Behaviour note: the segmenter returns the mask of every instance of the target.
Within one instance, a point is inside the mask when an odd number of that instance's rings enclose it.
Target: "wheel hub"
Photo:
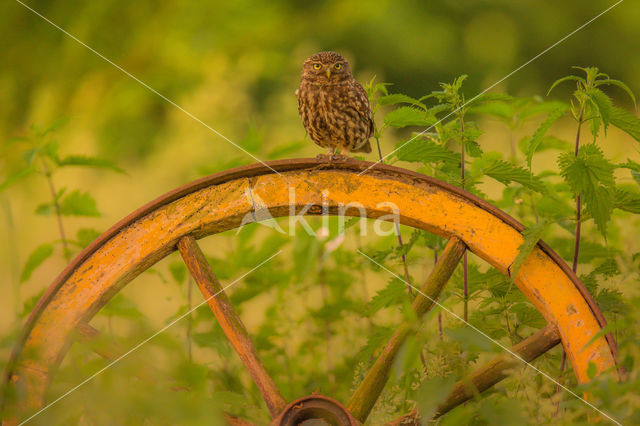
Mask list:
[[[337,401],[331,398],[321,395],[315,394],[300,398],[288,404],[282,412],[271,424],[271,426],[355,426],[359,424],[343,405]]]

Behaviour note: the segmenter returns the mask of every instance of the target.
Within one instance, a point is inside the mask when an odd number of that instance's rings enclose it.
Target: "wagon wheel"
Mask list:
[[[88,324],[92,317],[121,289],[136,276],[177,249],[180,253],[227,337],[245,365],[259,390],[273,418],[273,425],[296,425],[308,418],[324,419],[332,424],[353,425],[364,422],[386,383],[394,356],[411,330],[408,323],[401,324],[346,405],[329,397],[315,394],[287,403],[264,367],[246,331],[198,246],[197,239],[241,226],[242,217],[255,210],[247,191],[260,197],[273,217],[286,216],[313,204],[306,214],[319,214],[322,207],[330,214],[359,215],[359,209],[342,207],[354,202],[364,207],[368,218],[377,218],[390,213],[387,202],[394,203],[399,209],[400,223],[436,234],[450,241],[413,303],[418,318],[431,308],[467,248],[507,276],[522,244],[522,225],[502,211],[473,195],[430,177],[395,167],[379,165],[353,160],[330,162],[314,159],[295,159],[240,167],[204,178],[177,189],[142,207],[109,229],[74,259],[46,291],[29,317],[7,368],[8,390],[20,396],[15,399],[4,398],[4,413],[17,413],[23,420],[43,406],[46,387],[77,333],[86,338],[95,332]],[[579,383],[589,382],[588,363],[594,363],[599,374],[616,366],[616,344],[611,334],[596,338],[589,346],[585,346],[606,324],[602,313],[584,286],[562,260],[541,241],[530,254],[514,278],[515,283],[547,321],[547,326],[510,349],[524,361],[531,361],[561,342]],[[510,355],[503,354],[458,383],[437,410],[440,415],[474,396],[469,382],[482,392],[508,375],[505,371],[521,362]],[[232,424],[249,424],[231,416],[226,419]],[[295,190],[295,202],[289,199],[290,189]],[[12,417],[6,424],[18,421]]]

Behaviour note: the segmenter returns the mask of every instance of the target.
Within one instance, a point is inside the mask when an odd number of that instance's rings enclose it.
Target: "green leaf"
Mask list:
[[[516,315],[518,322],[520,326],[526,326],[531,327],[537,329],[542,328],[546,324],[545,320],[539,312],[528,303],[517,303],[511,306],[511,312]]]
[[[524,239],[523,243],[518,248],[518,255],[509,269],[511,277],[515,277],[526,259],[542,237],[548,224],[545,220],[542,220],[535,225],[526,229],[522,233]]]
[[[606,78],[608,79],[597,80],[595,83],[595,86],[606,85],[613,85],[617,86],[622,89],[629,95],[632,100],[634,104],[635,107],[636,103],[636,99],[633,93],[629,87],[623,82],[619,80]]]
[[[20,282],[24,282],[28,280],[31,276],[34,270],[44,262],[48,258],[52,255],[54,249],[53,245],[47,243],[39,246],[30,254],[21,273]]]
[[[8,176],[0,185],[0,193],[6,189],[10,186],[36,172],[34,167],[31,166],[24,169],[14,173]]]
[[[429,126],[434,124],[438,121],[434,116],[424,111],[414,107],[406,106],[402,106],[388,113],[384,118],[385,125],[398,128],[401,128],[409,126]]]
[[[575,195],[580,194],[586,205],[587,212],[591,214],[600,232],[605,236],[608,222],[614,205],[613,200],[613,191],[615,184],[613,172],[615,167],[605,159],[603,153],[597,145],[593,143],[580,147],[578,155],[574,157],[572,153],[566,153],[560,156],[558,162],[563,178]]]
[[[640,214],[640,194],[634,192],[628,191],[618,187],[615,189],[614,196],[614,208],[630,212],[636,214]]]
[[[60,214],[67,216],[101,216],[97,209],[95,200],[86,192],[82,192],[78,190],[75,190],[63,198],[60,203]]]
[[[54,211],[54,207],[53,203],[49,202],[50,203],[43,203],[37,206],[35,210],[35,214],[46,216],[50,216]]]
[[[624,313],[627,309],[622,293],[619,291],[614,289],[602,288],[595,297],[597,303],[603,312],[608,313],[615,313],[617,314]]]
[[[393,85],[390,83],[378,83],[374,85],[374,81],[376,77],[374,76],[368,83],[364,85],[368,97],[371,98],[379,92],[383,94],[383,95],[387,95],[388,93],[386,86]]]
[[[640,164],[630,159],[628,159],[626,163],[621,163],[616,165],[617,168],[625,168],[633,171],[640,172]]]
[[[451,151],[444,146],[428,139],[415,139],[407,143],[403,141],[398,144],[399,148],[395,153],[396,157],[401,161],[416,162],[420,162],[424,164],[428,164],[440,162],[448,163],[459,166],[461,159],[460,155]]]
[[[551,135],[545,135],[535,150],[535,153],[538,153],[551,150],[568,151],[572,146],[572,144],[566,141]],[[528,150],[531,137],[525,137],[520,140],[518,145],[521,152],[526,155]]]
[[[100,236],[100,232],[94,229],[90,228],[81,228],[76,232],[76,236],[79,246],[86,247],[96,239]]]
[[[606,237],[607,226],[614,205],[611,191],[607,188],[601,186],[597,186],[592,193],[586,193],[583,197],[585,201],[587,212],[589,212],[594,219],[595,223],[602,235]]]
[[[506,185],[512,182],[516,182],[528,188],[541,193],[546,192],[546,188],[542,180],[528,170],[505,161],[497,157],[496,153],[490,152],[485,154],[479,159],[472,164],[472,169],[475,174],[484,174]]]
[[[38,302],[42,297],[46,289],[42,289],[41,291],[25,300],[23,304],[22,312],[20,313],[20,317],[23,318],[29,315],[34,309]]]
[[[94,157],[79,155],[71,155],[65,157],[61,159],[57,159],[56,163],[61,167],[74,166],[90,167],[99,168],[109,169],[114,171],[118,173],[127,174],[114,163],[106,159]]]
[[[629,160],[625,163],[619,164],[615,166],[618,168],[626,168],[630,170],[631,170],[631,174],[632,178],[636,181],[637,185],[640,186],[640,164],[637,163],[632,160],[628,159]]]
[[[386,287],[377,292],[375,296],[370,301],[368,304],[367,309],[368,314],[371,315],[377,312],[382,308],[403,303],[407,298],[407,294],[406,285],[401,281],[395,278],[392,278]]]
[[[543,102],[536,100],[536,102],[529,105],[519,114],[522,119],[526,119],[540,114],[549,113],[563,106],[568,109],[570,105],[564,102],[556,101],[545,101]]]
[[[403,94],[398,93],[394,94],[391,94],[379,97],[376,101],[379,105],[393,105],[401,103],[404,103],[412,105],[416,105],[426,110],[426,106],[418,100]]]
[[[613,106],[611,111],[611,115],[610,120],[613,125],[624,131],[634,138],[636,141],[640,142],[640,119],[634,115],[623,109],[618,107]]]
[[[608,257],[590,273],[596,275],[602,275],[606,277],[612,277],[620,274],[620,269],[617,262],[614,257]]]
[[[555,122],[564,115],[567,109],[566,105],[562,105],[551,112],[534,133],[529,140],[526,152],[528,168],[531,168],[532,159],[534,154],[543,140],[543,137]]]
[[[557,80],[552,84],[547,93],[547,97],[553,89],[558,85],[566,81],[580,81],[584,82],[584,78],[572,75],[570,75],[561,78]]]
[[[604,132],[606,136],[606,131],[610,121],[611,113],[613,106],[610,98],[600,90],[595,88],[588,91],[587,94],[596,108],[599,113],[601,119],[604,127]]]

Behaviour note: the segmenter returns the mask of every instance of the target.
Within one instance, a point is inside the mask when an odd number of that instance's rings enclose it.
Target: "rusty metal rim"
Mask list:
[[[285,172],[322,167],[323,170],[334,170],[382,174],[392,178],[401,178],[421,181],[453,193],[473,203],[519,231],[523,231],[525,227],[518,221],[503,211],[473,194],[438,179],[409,170],[393,166],[351,159],[330,162],[314,158],[278,160],[241,166],[220,172],[201,178],[170,191],[141,207],[122,219],[102,234],[73,259],[46,290],[27,319],[20,336],[11,354],[5,373],[3,383],[7,383],[12,374],[15,362],[26,339],[41,313],[58,289],[79,265],[107,241],[120,231],[148,213],[189,194],[209,186],[221,184],[242,177],[246,178],[278,172]],[[558,254],[541,240],[538,245],[566,274],[583,297],[602,328],[608,324],[592,296],[584,285]],[[612,334],[608,332],[606,339],[616,364],[618,364],[617,344]]]

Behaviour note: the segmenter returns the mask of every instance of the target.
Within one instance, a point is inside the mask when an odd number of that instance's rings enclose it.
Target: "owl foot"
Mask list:
[[[332,154],[319,154],[316,156],[316,160],[326,162],[330,162],[331,160]]]
[[[351,158],[347,155],[343,154],[335,154],[335,153],[330,156],[330,162],[344,162],[349,160]]]
[[[316,156],[316,160],[326,162],[332,163],[335,162],[344,162],[350,160],[350,158],[348,155],[332,153],[333,154],[319,154]]]

